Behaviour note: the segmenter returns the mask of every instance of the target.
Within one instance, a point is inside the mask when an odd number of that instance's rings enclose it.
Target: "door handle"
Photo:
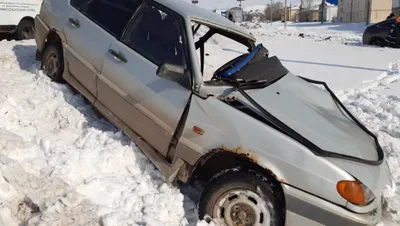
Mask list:
[[[123,54],[112,49],[109,49],[109,52],[117,62],[122,63],[127,63],[128,61],[124,56]]]
[[[73,27],[78,28],[80,27],[80,24],[78,20],[71,18],[69,18],[69,22],[71,23]]]

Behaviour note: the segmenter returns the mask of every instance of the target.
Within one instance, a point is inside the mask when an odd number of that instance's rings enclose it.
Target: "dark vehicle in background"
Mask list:
[[[387,37],[389,33],[389,28],[395,21],[394,17],[393,19],[384,20],[384,21],[374,24],[371,25],[366,28],[363,34],[363,44],[370,45],[382,46],[385,44],[385,40]]]

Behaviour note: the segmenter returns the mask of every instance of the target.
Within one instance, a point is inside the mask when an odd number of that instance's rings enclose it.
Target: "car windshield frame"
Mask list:
[[[205,65],[204,59],[205,55],[204,48],[205,43],[215,34],[219,34],[225,37],[235,41],[247,47],[249,54],[255,47],[255,38],[246,34],[237,32],[227,28],[226,29],[216,24],[203,20],[196,18],[191,18],[189,22],[191,24],[193,38],[201,26],[206,26],[209,30],[205,34],[200,37],[198,41],[195,42],[195,51],[200,50],[200,72],[202,77],[204,74],[204,63]]]

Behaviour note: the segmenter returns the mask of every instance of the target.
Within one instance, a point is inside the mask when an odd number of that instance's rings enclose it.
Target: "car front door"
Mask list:
[[[65,24],[64,30],[67,42],[65,54],[69,72],[73,76],[90,92],[94,99],[97,94],[96,79],[101,70],[105,54],[109,47],[114,42],[120,37],[125,26],[132,15],[134,10],[133,5],[126,5],[125,0],[70,0],[70,15]]]
[[[168,80],[157,76],[157,71],[160,65],[167,63],[187,67],[187,52],[185,46],[186,41],[183,19],[171,11],[161,6],[154,7],[150,3],[146,3],[137,15],[133,18],[133,22],[126,32],[120,42],[114,42],[107,51],[101,75],[98,80],[98,100],[163,155],[166,156],[171,140],[190,97],[191,93],[190,84],[190,75],[182,76],[179,82]]]
[[[376,30],[376,34],[375,32],[374,36],[385,38],[387,37],[390,31],[391,26],[392,26],[395,21],[393,20],[390,20],[383,22],[375,26],[379,29],[374,29]]]

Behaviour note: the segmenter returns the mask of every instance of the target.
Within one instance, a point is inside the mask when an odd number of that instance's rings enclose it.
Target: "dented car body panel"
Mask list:
[[[266,74],[256,79],[265,79],[258,88],[240,88],[253,85],[246,82],[229,83],[222,79],[209,82],[203,81],[203,65],[198,60],[196,50],[216,32],[231,38],[248,47],[250,54],[238,58],[236,62],[244,62],[255,48],[255,38],[242,28],[223,17],[179,0],[145,0],[132,14],[131,20],[138,20],[153,6],[174,16],[181,29],[184,67],[175,67],[164,62],[158,62],[148,56],[148,52],[130,47],[131,32],[137,28],[135,23],[127,23],[119,38],[86,17],[86,8],[72,7],[70,1],[45,0],[40,13],[36,19],[38,52],[42,52],[51,35],[58,34],[62,43],[65,62],[64,79],[83,94],[102,114],[131,138],[149,158],[170,182],[178,179],[188,182],[196,168],[212,156],[212,152],[222,152],[240,156],[259,167],[265,173],[271,175],[281,184],[286,200],[286,222],[298,225],[373,225],[379,221],[381,213],[381,190],[390,180],[386,162],[381,155],[374,139],[340,108],[329,92],[297,77],[290,72],[282,74],[286,69],[279,66],[267,72],[261,68],[253,71]],[[337,182],[344,181],[359,181],[373,192],[374,200],[363,206],[356,206],[345,199],[337,192]],[[211,27],[211,32],[198,42],[194,42],[193,23]],[[247,62],[240,66],[242,72],[253,63]],[[320,150],[313,150],[306,142],[315,144]],[[375,161],[376,164],[369,164],[356,159]],[[289,126],[293,131],[282,128],[283,124]],[[268,116],[265,111],[273,115],[275,119]],[[303,138],[299,138],[294,132],[301,134]],[[92,43],[93,35],[97,41]],[[245,79],[252,77],[244,75]]]

